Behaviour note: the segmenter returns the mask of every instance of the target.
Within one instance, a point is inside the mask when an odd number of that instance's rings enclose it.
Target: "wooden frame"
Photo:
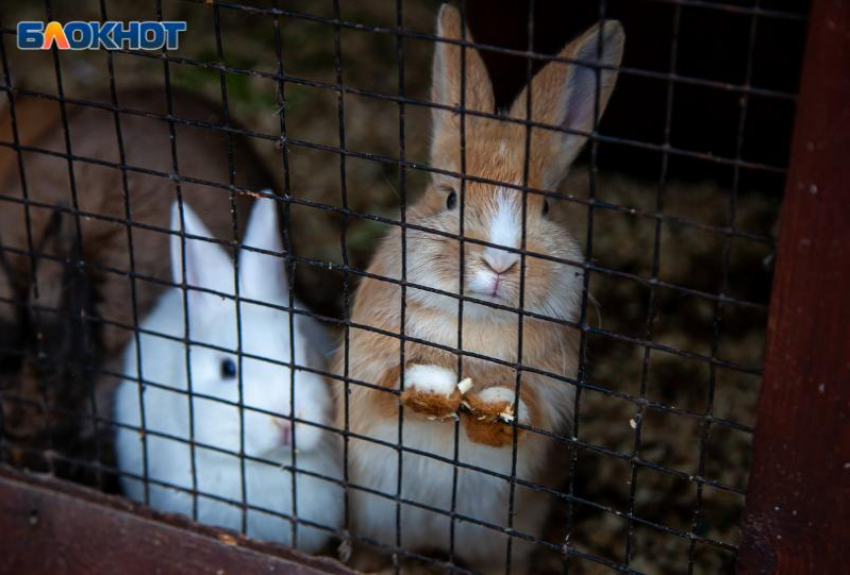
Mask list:
[[[165,573],[222,575],[248,573],[308,575],[348,575],[353,573],[334,560],[307,556],[279,545],[255,542],[235,533],[196,524],[181,517],[157,513],[117,496],[111,496],[73,484],[23,473],[0,465],[0,533],[3,541],[0,556],[0,574],[49,573],[53,575],[138,574]]]
[[[742,575],[793,574],[834,574],[847,572],[845,548],[850,538],[850,0],[813,0],[789,174],[786,183],[769,320],[764,379],[759,403],[754,452],[737,572]]]

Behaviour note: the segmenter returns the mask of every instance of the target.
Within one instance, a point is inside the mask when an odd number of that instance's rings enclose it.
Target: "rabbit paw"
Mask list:
[[[406,407],[430,417],[439,419],[454,416],[459,408],[462,396],[458,389],[456,375],[454,371],[434,365],[413,365],[405,370],[405,390],[401,396],[401,401]]]
[[[521,399],[518,403],[519,417],[515,416],[514,409],[516,401],[516,396],[514,391],[505,387],[489,387],[477,394],[471,392],[465,396],[463,403],[465,410],[463,420],[467,435],[472,442],[497,447],[513,445],[514,426],[510,424],[515,420],[519,423],[525,424],[529,422],[527,406]],[[518,436],[520,439],[525,430],[517,429]]]

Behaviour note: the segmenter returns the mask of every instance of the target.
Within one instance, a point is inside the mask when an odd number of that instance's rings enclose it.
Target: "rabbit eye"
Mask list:
[[[542,216],[547,216],[549,212],[549,204],[548,199],[544,199],[542,211]]]
[[[452,210],[457,206],[457,194],[455,191],[451,191],[447,197],[446,203],[447,209]]]
[[[228,358],[221,361],[221,374],[222,378],[226,379],[230,379],[235,378],[237,370],[236,363],[232,359]]]

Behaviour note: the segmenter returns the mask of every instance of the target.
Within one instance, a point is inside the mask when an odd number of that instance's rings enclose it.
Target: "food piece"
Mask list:
[[[473,387],[473,383],[470,377],[466,377],[460,381],[457,385],[457,387],[461,394],[464,395]]]

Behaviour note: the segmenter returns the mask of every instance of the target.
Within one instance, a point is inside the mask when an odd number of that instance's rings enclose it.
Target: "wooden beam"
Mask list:
[[[255,542],[233,533],[197,524],[180,517],[158,514],[119,497],[106,495],[86,488],[52,479],[33,477],[0,465],[0,574],[102,575],[197,574],[221,575],[251,573],[307,575],[354,575],[337,561],[307,556],[278,545]]]
[[[850,0],[813,0],[790,166],[782,211],[768,332],[768,339],[751,474],[737,572],[742,575],[819,575],[848,572],[846,547],[850,539]]]

